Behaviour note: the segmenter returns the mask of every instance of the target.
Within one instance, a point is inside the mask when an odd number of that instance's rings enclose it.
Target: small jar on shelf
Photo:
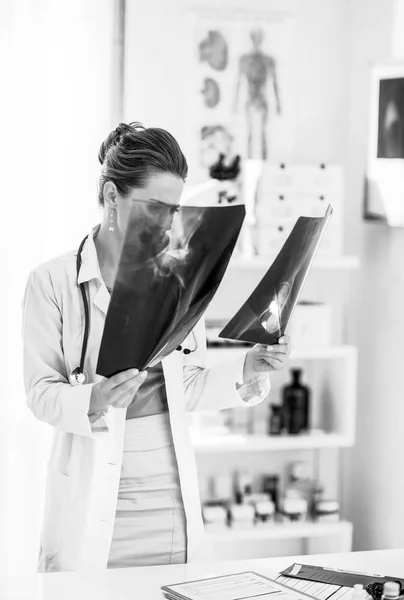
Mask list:
[[[270,523],[274,521],[276,516],[276,508],[274,503],[268,494],[260,493],[255,493],[247,498],[247,502],[254,507],[255,513],[255,523],[258,524],[266,523]]]
[[[280,512],[283,522],[303,522],[307,520],[308,512],[308,501],[300,495],[295,489],[291,489],[286,491],[285,495],[282,501]]]
[[[321,523],[330,522],[338,522],[340,518],[339,514],[340,510],[339,502],[336,500],[320,500],[316,505],[315,509],[314,520],[317,522],[323,522]]]

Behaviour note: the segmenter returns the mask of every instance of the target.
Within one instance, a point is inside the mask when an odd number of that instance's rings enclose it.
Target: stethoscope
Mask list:
[[[71,385],[85,385],[88,381],[88,375],[84,368],[86,354],[89,336],[90,318],[88,301],[84,282],[79,284],[78,281],[82,260],[81,256],[84,245],[89,236],[87,234],[80,244],[77,253],[76,266],[77,284],[81,292],[84,310],[85,322],[82,346],[80,361],[79,366],[72,370],[69,378]],[[184,348],[180,345],[175,349],[178,351],[182,351],[186,356],[198,349],[198,342],[194,332],[192,331],[191,333],[193,337],[194,349]]]

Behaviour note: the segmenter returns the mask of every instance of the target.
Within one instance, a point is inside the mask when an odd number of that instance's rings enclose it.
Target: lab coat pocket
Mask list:
[[[45,496],[45,509],[42,532],[42,551],[45,557],[45,561],[48,563],[55,557],[60,549],[62,541],[66,511],[69,505],[70,487],[70,481],[68,476],[55,469],[52,465],[48,465],[47,478]]]

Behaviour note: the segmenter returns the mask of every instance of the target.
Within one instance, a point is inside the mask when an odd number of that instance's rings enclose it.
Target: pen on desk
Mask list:
[[[356,575],[361,575],[369,577],[384,578],[387,576],[383,575],[373,574],[360,572],[331,568],[323,567],[323,570],[330,571],[332,571],[340,573]]]

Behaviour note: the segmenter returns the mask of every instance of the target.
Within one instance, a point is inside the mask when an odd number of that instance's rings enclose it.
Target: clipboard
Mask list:
[[[313,600],[313,596],[287,586],[258,573],[250,571],[232,574],[162,586],[162,590],[165,597],[169,600],[283,600]]]
[[[295,564],[281,572],[281,576],[304,580],[333,585],[348,587],[352,588],[356,584],[362,584],[366,587],[374,583],[385,583],[389,581],[395,581],[400,582],[402,587],[404,587],[404,579],[377,574],[371,574],[334,569],[318,566]]]

